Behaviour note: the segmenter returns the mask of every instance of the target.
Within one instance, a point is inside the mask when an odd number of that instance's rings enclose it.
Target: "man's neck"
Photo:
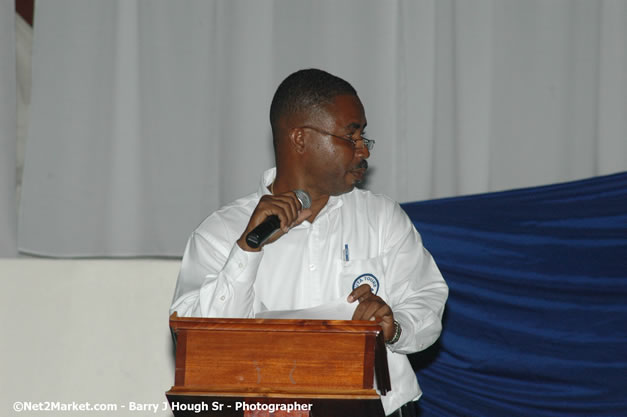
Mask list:
[[[312,224],[319,213],[326,205],[329,199],[330,195],[321,194],[308,189],[302,185],[300,181],[288,180],[284,180],[285,177],[280,177],[277,172],[277,176],[268,188],[271,193],[277,195],[298,189],[302,189],[310,194],[311,200],[311,205],[310,210],[312,211],[312,215],[307,220]]]

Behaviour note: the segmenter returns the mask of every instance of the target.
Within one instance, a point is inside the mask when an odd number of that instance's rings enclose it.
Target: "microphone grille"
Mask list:
[[[306,191],[298,189],[293,191],[300,202],[303,209],[307,209],[311,207],[311,198],[309,194]]]

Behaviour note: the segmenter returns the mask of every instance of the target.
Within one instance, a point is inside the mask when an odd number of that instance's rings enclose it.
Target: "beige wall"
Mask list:
[[[168,312],[180,261],[150,260],[59,260],[37,259],[0,259],[0,303],[2,310],[2,331],[0,338],[0,415],[19,415],[12,410],[15,401],[79,403],[110,403],[118,405],[118,412],[21,412],[20,416],[141,416],[149,415],[171,416],[170,412],[161,410],[166,399],[164,394],[173,384],[174,361],[172,344],[168,326]],[[131,411],[129,402],[159,404],[160,412]]]

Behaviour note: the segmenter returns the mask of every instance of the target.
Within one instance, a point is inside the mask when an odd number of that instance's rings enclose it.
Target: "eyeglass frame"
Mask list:
[[[361,135],[360,136],[358,140],[357,140],[354,139],[348,134],[344,136],[340,136],[312,126],[299,126],[302,128],[310,129],[322,134],[327,135],[346,141],[350,142],[353,146],[354,150],[365,148],[369,151],[373,150],[375,144],[375,140],[367,138]],[[361,139],[363,146],[358,148],[356,142]]]

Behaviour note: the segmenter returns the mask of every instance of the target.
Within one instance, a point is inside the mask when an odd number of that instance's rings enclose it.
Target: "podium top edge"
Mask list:
[[[244,330],[255,331],[253,330],[266,331],[270,330],[279,331],[308,331],[353,332],[378,333],[382,331],[381,327],[377,322],[369,321],[345,320],[323,320],[301,319],[257,319],[235,318],[212,318],[190,317],[179,317],[175,311],[170,317],[170,326],[174,331],[183,330]]]

